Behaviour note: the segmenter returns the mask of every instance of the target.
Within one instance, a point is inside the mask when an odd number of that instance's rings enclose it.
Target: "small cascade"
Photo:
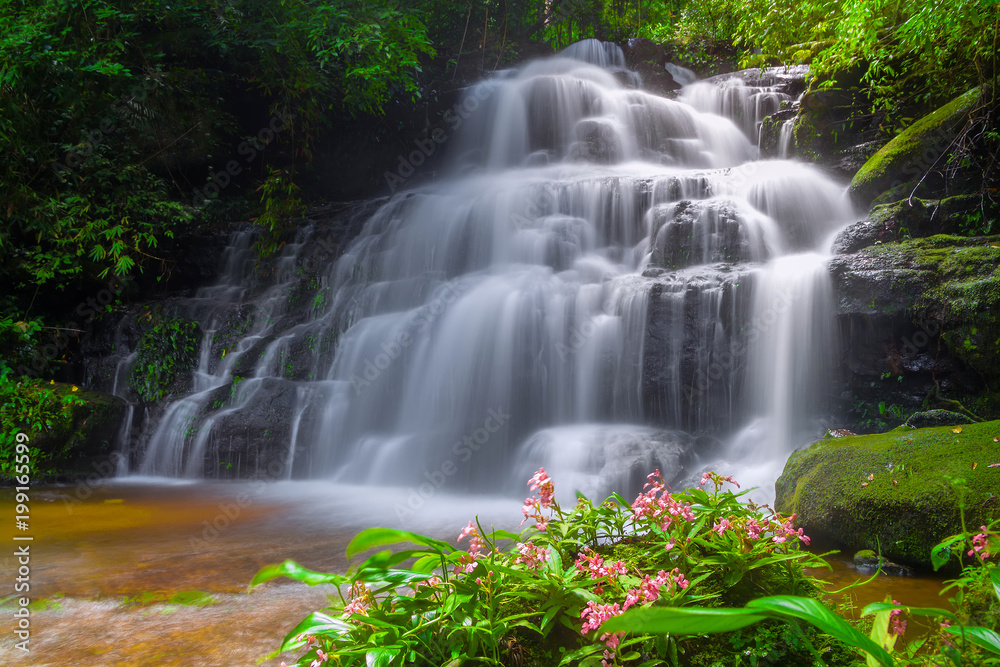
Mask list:
[[[778,157],[784,159],[790,158],[794,147],[794,120],[784,120],[780,126],[778,144]]]
[[[454,138],[451,170],[445,179],[344,214],[360,227],[351,243],[329,245],[329,226],[310,223],[276,259],[255,271],[249,231],[234,235],[219,281],[178,305],[199,323],[204,336],[190,392],[167,405],[144,433],[140,473],[152,475],[322,477],[349,484],[410,486],[447,484],[450,492],[519,493],[532,469],[543,464],[567,492],[629,492],[656,466],[668,480],[686,480],[712,461],[732,467],[740,456],[775,462],[808,438],[823,410],[823,381],[831,371],[831,312],[823,253],[829,236],[853,217],[841,188],[812,167],[784,160],[757,161],[756,129],[789,94],[736,81],[693,82],[676,101],[632,88],[619,48],[589,39],[547,59],[504,72],[468,91],[477,104]]]
[[[697,74],[693,71],[689,69],[673,63],[667,62],[665,66],[666,71],[670,73],[674,80],[683,87],[694,83],[698,78]]]

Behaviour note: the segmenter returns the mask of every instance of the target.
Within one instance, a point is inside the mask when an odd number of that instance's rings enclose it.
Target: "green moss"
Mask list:
[[[972,238],[942,235],[871,246],[858,254],[906,278],[898,287],[913,315],[942,323],[942,338],[952,352],[971,367],[988,377],[1000,377],[1000,236]]]
[[[880,549],[885,558],[913,565],[930,566],[930,549],[947,536],[961,532],[959,500],[949,478],[964,480],[967,525],[977,526],[1000,513],[997,495],[1000,491],[1000,470],[987,466],[1000,461],[1000,445],[992,439],[1000,436],[1000,420],[961,427],[944,427],[912,430],[904,427],[883,434],[825,439],[792,455],[776,485],[776,506],[779,511],[798,514],[798,523],[815,537],[830,539],[852,551],[860,549]]]
[[[921,174],[932,166],[932,162],[947,148],[958,124],[978,102],[982,92],[980,88],[975,88],[962,95],[917,121],[886,144],[859,169],[851,183],[851,191],[866,202],[872,201],[878,194],[891,187],[894,181],[907,180]]]

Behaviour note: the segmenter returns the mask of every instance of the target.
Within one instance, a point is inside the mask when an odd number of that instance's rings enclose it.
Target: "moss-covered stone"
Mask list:
[[[989,378],[1000,377],[1000,236],[974,238],[936,235],[929,237],[872,245],[855,254],[837,257],[831,264],[841,312],[851,312],[908,317],[920,321],[934,321],[950,351],[969,366]]]
[[[856,173],[851,184],[851,193],[859,203],[867,205],[883,192],[901,184],[919,178],[934,166],[948,148],[965,120],[979,103],[983,90],[976,87],[917,121],[878,150]]]
[[[910,565],[930,566],[930,550],[943,539],[962,530],[958,497],[948,479],[962,479],[966,495],[966,525],[975,527],[1000,515],[1000,469],[988,466],[1000,461],[1000,420],[964,426],[920,429],[899,428],[884,434],[824,439],[792,455],[776,485],[776,507],[780,512],[797,513],[797,522],[814,538],[829,540],[850,551],[861,549],[880,549],[884,558]]]

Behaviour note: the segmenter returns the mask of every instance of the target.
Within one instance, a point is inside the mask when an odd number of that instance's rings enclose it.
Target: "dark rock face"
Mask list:
[[[731,202],[682,200],[681,202],[654,209],[652,262],[657,266],[674,269],[703,264],[744,261],[754,258],[748,231],[744,227],[742,217]]]
[[[999,406],[987,388],[1000,379],[1000,367],[994,345],[984,344],[1000,337],[1000,239],[936,236],[872,245],[852,254],[840,254],[830,261],[842,340],[848,343],[843,353],[845,405],[857,421],[843,425],[861,433],[901,424],[911,413],[930,408],[956,409],[955,400],[973,412],[993,413]],[[855,235],[838,242],[864,244]]]
[[[683,272],[652,271],[646,275],[655,276],[650,282],[642,379],[644,416],[654,423],[695,432],[728,432],[747,416],[735,406],[741,402],[735,400],[746,372],[749,346],[738,323],[749,321],[753,290],[738,287],[751,282],[747,270],[718,271],[719,267],[705,267],[704,271],[689,269]]]
[[[651,63],[658,66],[662,69],[666,62],[664,47],[648,39],[642,38],[633,38],[625,41],[621,46],[625,59],[626,65],[630,68],[635,69],[640,63]]]
[[[242,298],[208,287],[196,292],[186,290],[157,302],[137,303],[115,322],[108,318],[92,327],[82,345],[83,362],[76,370],[79,382],[122,397],[110,397],[120,408],[113,427],[120,427],[127,400],[137,408],[126,444],[132,469],[141,461],[153,435],[150,429],[163,420],[167,403],[188,391],[188,385],[171,386],[164,400],[145,405],[130,383],[131,353],[151,327],[150,311],[192,320],[217,322],[210,339],[209,372],[215,372],[226,356],[224,352],[238,345],[252,346],[230,370],[231,383],[216,389],[203,403],[204,414],[219,424],[201,455],[207,477],[275,477],[273,468],[296,458],[287,448],[292,423],[298,379],[304,379],[317,356],[330,358],[337,342],[321,335],[297,341],[284,352],[282,378],[255,379],[255,367],[272,338],[246,339],[254,309],[249,305],[274,298],[265,287],[268,277],[260,271],[284,271],[293,285],[282,308],[278,331],[299,321],[316,306],[315,297],[321,285],[319,274],[340,255],[383,198],[359,203],[332,204],[311,210],[297,242],[304,244],[295,267],[283,266],[280,261],[258,264],[250,247],[253,232],[245,230],[242,250],[231,246],[227,252],[237,254],[219,264],[244,277],[239,281]],[[246,398],[251,408],[236,419],[226,411],[239,398]],[[296,468],[310,464],[307,452],[294,462]],[[177,375],[189,384],[191,368]]]

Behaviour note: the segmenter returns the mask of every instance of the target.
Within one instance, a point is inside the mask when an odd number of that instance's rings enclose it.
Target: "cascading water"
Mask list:
[[[292,292],[301,296],[303,258],[322,232],[310,226],[283,250],[269,279],[253,278],[248,233],[236,234],[219,285],[201,290],[185,307],[206,334],[191,393],[170,405],[146,433],[140,473],[176,476],[217,475],[222,453],[259,447],[270,431],[288,438],[283,474],[331,478],[345,483],[408,486],[447,483],[451,491],[514,492],[538,465],[545,465],[564,493],[628,491],[656,466],[670,479],[688,479],[709,461],[768,460],[770,480],[789,450],[815,433],[833,348],[830,298],[823,255],[829,235],[852,217],[841,189],[804,163],[756,160],[755,132],[762,113],[778,103],[773,92],[734,112],[732,92],[688,91],[677,101],[638,91],[617,47],[591,40],[478,85],[465,108],[475,107],[454,139],[452,176],[395,196],[375,211],[346,251],[315,273],[311,306],[291,312]]]

